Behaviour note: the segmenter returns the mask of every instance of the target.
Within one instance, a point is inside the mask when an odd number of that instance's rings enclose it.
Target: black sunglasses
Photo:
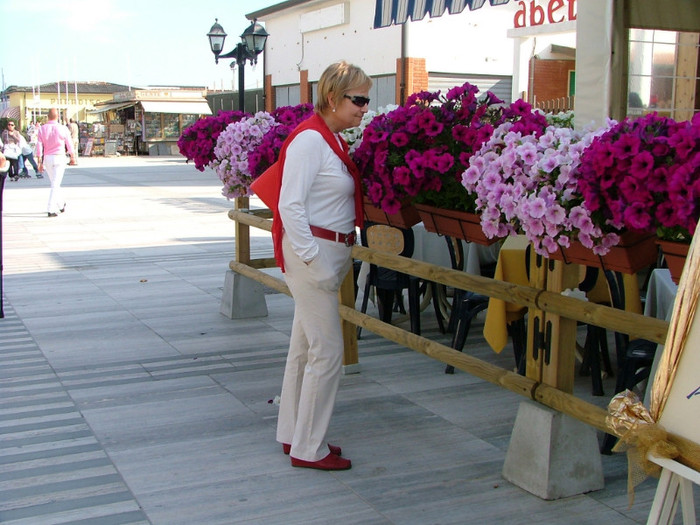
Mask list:
[[[358,107],[364,107],[364,106],[369,104],[371,98],[357,95],[349,95],[345,94],[344,97],[345,98],[349,99],[352,103]]]

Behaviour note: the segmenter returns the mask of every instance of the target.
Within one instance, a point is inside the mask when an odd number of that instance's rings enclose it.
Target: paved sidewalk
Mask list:
[[[233,224],[225,214],[232,205],[220,195],[220,184],[213,172],[201,173],[178,157],[83,158],[65,174],[66,214],[47,218],[48,179],[6,182],[3,214],[4,318],[0,320],[0,523],[30,525],[68,523],[105,524],[431,524],[621,524],[646,523],[656,480],[641,484],[633,507],[627,506],[625,456],[603,456],[606,487],[598,492],[546,502],[505,481],[500,475],[515,416],[521,397],[463,373],[444,375],[444,365],[364,331],[360,346],[361,373],[343,377],[329,438],[353,460],[352,471],[332,473],[292,468],[273,437],[278,407],[269,402],[279,393],[294,304],[287,295],[267,294],[268,317],[233,321],[218,313],[225,272],[234,253]],[[467,351],[502,366],[511,367],[509,348],[497,356],[484,345],[479,324],[472,328]],[[251,247],[255,257],[272,256],[269,234],[253,230]],[[445,342],[427,309],[423,314],[424,335]],[[581,395],[603,407],[608,399],[590,397],[590,378],[577,379]],[[606,379],[606,393],[611,393],[614,379]]]

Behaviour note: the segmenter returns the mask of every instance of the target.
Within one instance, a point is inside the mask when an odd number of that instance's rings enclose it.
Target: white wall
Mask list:
[[[443,16],[431,19],[427,16],[421,21],[408,23],[409,44],[408,55],[414,57],[425,57],[428,71],[493,75],[511,75],[513,71],[513,42],[507,36],[507,31],[513,27],[513,17],[518,4],[515,2],[500,6],[492,6],[487,2],[482,8],[472,11],[467,8],[460,14],[450,14],[446,12]]]
[[[299,70],[309,70],[309,81],[316,81],[327,65],[340,59],[344,59],[360,66],[370,75],[394,74],[397,60],[401,55],[401,25],[396,25],[377,29],[373,29],[375,0],[312,0],[267,16],[261,19],[270,35],[266,48],[265,74],[272,74],[274,86],[299,83]],[[461,14],[445,14],[441,17],[406,23],[407,41],[407,57],[425,57],[428,71],[459,74],[512,75],[517,77],[514,39],[507,35],[514,26],[514,17],[520,2],[513,1],[501,6],[492,6],[487,3],[481,8],[471,12],[467,7]],[[529,42],[526,49],[521,49],[519,60],[526,65],[531,55],[541,51],[552,43],[574,47],[576,33],[549,35],[541,34]],[[345,6],[346,20],[343,24],[301,33],[300,28],[312,17],[323,26],[323,10],[340,5]],[[331,16],[324,20],[332,24]]]
[[[266,49],[266,74],[272,74],[274,86],[299,83],[299,70],[309,70],[309,81],[316,81],[329,64],[342,59],[360,66],[370,76],[395,72],[396,60],[400,55],[400,26],[394,26],[377,30],[373,30],[374,10],[375,0],[355,0],[343,2],[329,1],[313,2],[266,17],[263,21],[270,36]],[[300,17],[338,4],[346,4],[347,21],[342,25],[301,33],[300,28],[301,22]]]

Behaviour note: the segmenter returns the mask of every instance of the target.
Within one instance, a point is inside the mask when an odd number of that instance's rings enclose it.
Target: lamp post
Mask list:
[[[223,28],[218,22],[218,17],[207,35],[209,40],[211,50],[215,57],[215,61],[218,65],[219,58],[234,58],[238,68],[239,96],[239,110],[244,112],[244,68],[247,61],[252,64],[256,64],[258,55],[263,51],[268,35],[263,26],[253,20],[250,25],[240,36],[241,40],[231,52],[225,54],[221,54],[225,39],[227,35]]]

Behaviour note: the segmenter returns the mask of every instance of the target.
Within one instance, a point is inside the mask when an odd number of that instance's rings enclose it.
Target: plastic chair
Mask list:
[[[377,299],[380,319],[390,324],[395,303],[399,309],[403,309],[402,291],[408,288],[410,328],[412,333],[420,334],[420,278],[390,269],[371,264],[365,285],[361,308],[361,313],[366,313],[371,286],[375,288]],[[414,249],[414,238],[412,229],[403,229],[383,224],[367,223],[361,231],[361,239],[362,245],[375,250],[405,257],[411,257]],[[358,327],[358,338],[360,337],[362,327]]]
[[[651,341],[643,339],[635,339],[630,341],[627,347],[624,364],[619,371],[615,388],[616,394],[627,389],[632,390],[639,384],[644,381],[649,379],[657,347],[657,344]],[[605,434],[601,446],[601,453],[607,455],[612,454],[612,449],[618,438],[610,434]]]
[[[609,349],[607,339],[607,332],[604,328],[593,325],[586,324],[586,336],[583,348],[582,360],[579,370],[581,376],[591,375],[592,396],[604,396],[602,377],[603,371],[610,376],[614,375],[609,355]],[[611,295],[604,283],[605,278],[598,268],[586,267],[586,273],[584,278],[578,286],[579,290],[585,292],[589,301],[598,304],[612,305]]]
[[[450,320],[450,326],[454,331],[451,347],[462,352],[470,329],[472,320],[482,311],[488,307],[490,297],[463,290],[456,290],[453,305],[453,310]],[[517,372],[521,375],[525,375],[527,328],[525,321],[526,308],[521,308],[516,312],[508,312],[507,327],[508,333],[512,340]],[[480,275],[493,278],[496,263],[481,266]],[[453,260],[459,260],[460,254],[463,259],[463,250],[460,242]],[[446,365],[445,374],[454,374],[454,366]],[[529,249],[526,258],[526,267],[529,274]]]

